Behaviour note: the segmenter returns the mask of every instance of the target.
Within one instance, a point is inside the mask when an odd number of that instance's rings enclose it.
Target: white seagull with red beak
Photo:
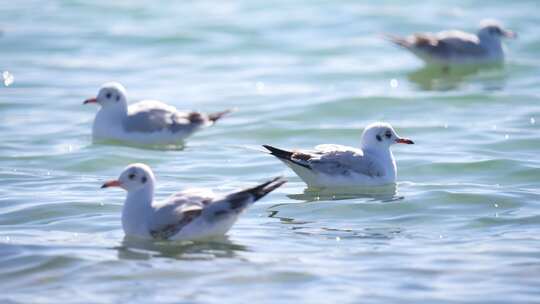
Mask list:
[[[314,150],[299,150],[289,151],[280,149],[267,145],[263,145],[271,154],[281,160],[295,172],[308,186],[321,188],[334,187],[377,186],[392,184],[396,183],[397,171],[396,163],[390,148],[394,144],[415,144],[412,140],[398,136],[390,124],[378,122],[366,127],[362,135],[360,149],[341,145],[325,144],[316,146]]]
[[[254,187],[222,196],[215,195],[211,190],[199,189],[189,189],[174,194],[164,201],[154,201],[155,176],[148,165],[138,163],[129,165],[121,174],[117,180],[112,180],[103,184],[102,188],[119,187],[127,191],[127,195],[122,212],[122,226],[126,235],[149,239],[176,240],[196,240],[222,236],[229,230],[236,221],[240,213],[256,201],[286,182],[283,178],[278,177]]]
[[[212,125],[231,110],[208,114],[191,111],[187,112],[180,112],[174,107],[155,100],[144,100],[128,106],[125,88],[119,83],[111,82],[103,84],[97,96],[86,100],[83,104],[99,104],[100,108],[94,119],[92,135],[94,139],[109,139],[138,144],[169,145],[180,144],[189,136],[201,128]]]

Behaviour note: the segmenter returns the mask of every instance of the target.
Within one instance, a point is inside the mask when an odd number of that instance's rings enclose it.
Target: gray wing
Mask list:
[[[194,112],[179,112],[173,107],[157,101],[141,101],[141,102],[134,104],[129,107],[128,115],[124,121],[124,127],[127,132],[155,132],[165,130],[175,133],[181,131],[192,131],[192,130],[205,122],[205,118],[200,113]]]
[[[364,154],[362,150],[339,145],[321,145],[316,147],[314,151],[297,151],[292,155],[292,159],[303,162],[313,170],[331,175],[342,175],[361,174],[372,177],[377,176],[381,176],[385,173],[380,166],[372,157]]]
[[[487,50],[483,47],[480,44],[478,37],[475,35],[459,31],[445,31],[437,34],[438,40],[438,44],[439,48],[444,49],[444,52],[448,53],[454,56],[482,56],[487,54]]]
[[[201,210],[197,211],[192,211],[183,213],[183,215],[178,221],[152,229],[151,228],[149,232],[152,237],[156,239],[166,240],[170,238],[178,233],[187,225],[193,221],[193,220],[201,215]]]
[[[180,192],[172,196],[167,200],[154,206],[156,210],[150,224],[150,235],[155,238],[160,239],[169,239],[178,233],[189,224],[200,217],[202,217],[209,222],[216,222],[230,216],[236,216],[250,205],[282,185],[286,182],[283,178],[277,177],[257,186],[232,193],[224,197],[218,197],[208,190],[193,189]]]
[[[477,37],[470,34],[458,31],[450,31],[446,32],[442,32],[435,35],[416,35],[414,47],[433,56],[446,59],[456,57],[472,57],[483,56],[487,54],[487,51],[480,45]]]
[[[311,166],[316,170],[332,175],[349,175],[353,173],[361,174],[373,177],[383,175],[383,171],[375,160],[362,152],[361,150],[353,149],[349,150],[338,150],[326,151],[317,159],[313,159],[311,162]]]
[[[414,34],[405,38],[389,35],[388,38],[393,42],[414,52],[419,52],[427,54],[430,56],[444,59],[448,59],[453,57],[472,56],[482,56],[486,54],[486,50],[480,45],[477,36],[460,31],[446,31],[435,34],[431,33],[424,33]]]
[[[156,204],[155,209],[156,210],[150,222],[149,232],[152,237],[158,239],[168,239],[180,232],[186,226],[201,215],[204,208],[214,200],[215,195],[211,191],[203,190],[193,189],[177,193],[163,202]]]

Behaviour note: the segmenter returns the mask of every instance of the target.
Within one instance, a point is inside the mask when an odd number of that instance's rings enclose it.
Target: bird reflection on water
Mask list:
[[[402,233],[403,229],[399,227],[365,227],[360,229],[341,227],[330,227],[323,225],[317,220],[301,220],[293,216],[283,214],[284,208],[292,203],[275,204],[268,209],[269,217],[279,219],[282,225],[290,225],[290,229],[297,234],[305,235],[337,240],[352,238],[360,238],[381,240],[382,239],[392,239],[398,234]],[[360,199],[362,203],[358,204],[355,202],[350,208],[367,203],[388,203],[402,200],[405,197],[397,195],[397,184],[385,185],[387,186],[371,187],[321,188],[306,188],[303,193],[287,195],[289,198],[297,200],[304,201],[300,204],[313,204],[326,202],[331,204],[324,205],[323,209],[339,207],[343,207],[344,203],[338,203],[332,204],[332,201]],[[316,211],[307,211],[311,213]]]
[[[397,196],[397,184],[390,184],[383,186],[355,187],[343,187],[321,188],[309,187],[304,189],[304,192],[300,194],[294,194],[288,195],[289,198],[308,202],[324,200],[343,200],[365,198],[375,201],[388,202],[402,199],[402,197]]]
[[[175,259],[180,260],[209,260],[217,258],[235,258],[238,252],[248,251],[247,247],[234,243],[226,236],[215,238],[203,241],[165,241],[149,240],[131,237],[125,237],[122,242],[121,246],[117,247],[118,255],[119,259],[143,260],[147,260],[158,257]]]
[[[175,144],[144,144],[127,142],[115,139],[92,139],[93,144],[101,145],[122,146],[128,147],[148,150],[165,151],[181,151],[185,149],[186,145],[185,141],[181,141]]]
[[[434,66],[427,66],[414,71],[407,75],[408,80],[417,85],[420,89],[428,91],[446,91],[458,89],[460,86],[468,84],[470,80],[478,80],[481,84],[484,90],[489,91],[503,90],[506,80],[506,76],[504,72],[504,66],[501,64],[492,64],[490,65],[479,65],[457,66],[448,67]]]

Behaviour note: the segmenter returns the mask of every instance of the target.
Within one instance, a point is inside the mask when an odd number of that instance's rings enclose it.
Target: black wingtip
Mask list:
[[[410,45],[405,38],[393,34],[385,33],[381,34],[381,35],[384,39],[393,43],[399,46],[407,48],[408,47],[410,47]]]
[[[254,187],[243,190],[232,194],[227,197],[227,201],[229,205],[229,209],[236,212],[240,212],[248,206],[258,200],[287,182],[284,177],[280,176]]]
[[[267,145],[261,145],[269,151],[271,155],[276,156],[276,157],[293,163],[299,166],[301,166],[307,169],[311,169],[309,165],[303,163],[297,160],[293,159],[293,152],[284,150]]]
[[[224,116],[228,114],[229,114],[235,110],[232,109],[229,109],[219,112],[208,114],[208,119],[214,123],[218,120],[220,119]]]
[[[268,145],[261,145],[265,148],[270,152],[270,154],[282,159],[291,160],[293,153],[289,151],[284,150]]]
[[[266,182],[255,187],[245,190],[247,192],[253,195],[255,198],[254,200],[256,201],[263,197],[274,190],[278,188],[287,182],[287,181],[283,176],[279,176],[274,178],[273,179]]]

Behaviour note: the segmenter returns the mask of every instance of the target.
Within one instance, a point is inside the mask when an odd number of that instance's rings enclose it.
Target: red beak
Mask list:
[[[517,38],[517,33],[514,32],[509,30],[503,30],[503,36],[505,36],[505,37],[514,39]]]
[[[86,100],[82,103],[84,104],[95,103],[97,103],[97,99],[95,98],[90,98]]]
[[[414,144],[414,143],[411,139],[403,138],[398,138],[397,140],[396,138],[396,143],[405,144]]]
[[[111,180],[106,182],[100,187],[103,188],[114,187],[118,187],[123,188],[121,184],[118,180]]]

